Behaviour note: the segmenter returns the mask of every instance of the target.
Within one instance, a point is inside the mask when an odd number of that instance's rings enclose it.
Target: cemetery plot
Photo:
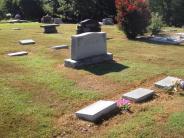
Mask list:
[[[35,41],[31,39],[27,39],[25,40],[21,40],[18,42],[22,45],[26,45],[35,44]]]
[[[101,100],[97,102],[75,113],[78,118],[83,119],[89,121],[95,122],[99,120],[99,119],[103,119],[101,117],[105,116],[107,114],[113,113],[112,112],[117,110],[118,106],[117,108],[116,102],[112,101],[105,101]]]
[[[156,42],[162,43],[171,44],[177,45],[184,42],[184,39],[177,38],[173,37],[160,37],[156,36],[149,39],[150,40]]]
[[[134,90],[123,95],[123,99],[124,98],[131,100],[135,102],[142,102],[150,98],[154,95],[154,91],[149,89],[139,88],[135,90]]]
[[[166,78],[155,83],[155,86],[162,89],[170,89],[175,85],[176,81],[179,81],[181,79],[174,77],[169,76],[167,77]]]
[[[28,55],[28,52],[23,51],[19,52],[9,53],[8,56],[21,56]]]

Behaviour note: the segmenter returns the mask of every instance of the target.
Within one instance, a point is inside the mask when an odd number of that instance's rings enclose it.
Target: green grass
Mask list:
[[[153,137],[182,137],[184,133],[183,126],[184,119],[183,116],[184,102],[176,103],[184,100],[182,96],[173,96],[171,99],[170,96],[163,92],[164,96],[159,93],[156,99],[147,103],[138,105],[133,105],[133,114],[119,115],[95,127],[88,128],[89,124],[86,122],[81,122],[75,118],[74,113],[81,108],[100,99],[116,99],[122,95],[118,86],[122,86],[126,91],[134,88],[126,86],[131,85],[147,81],[150,88],[153,84],[149,83],[150,79],[159,76],[171,75],[184,78],[183,62],[184,56],[183,52],[184,46],[169,46],[144,42],[127,40],[123,33],[118,30],[116,26],[103,26],[103,31],[107,32],[108,40],[108,51],[113,53],[114,59],[117,63],[105,63],[93,66],[89,66],[79,70],[68,69],[63,67],[64,59],[69,58],[69,50],[63,50],[56,51],[49,48],[51,46],[64,44],[71,45],[71,35],[75,34],[76,25],[68,24],[58,27],[59,34],[43,34],[39,23],[24,23],[22,24],[0,24],[0,39],[1,43],[0,48],[0,137],[6,138],[23,137],[35,138],[46,137],[53,137],[58,135],[72,137],[138,137],[142,138]],[[30,55],[21,57],[8,57],[6,54],[10,52],[23,50],[28,51]],[[19,45],[18,40],[29,38],[34,39],[37,43],[32,46],[23,46]],[[86,132],[81,132],[81,126],[90,130]],[[11,29],[19,26],[22,30],[16,31]],[[163,115],[167,115],[160,121],[156,119]],[[169,110],[171,106],[178,107],[177,111],[173,109]]]

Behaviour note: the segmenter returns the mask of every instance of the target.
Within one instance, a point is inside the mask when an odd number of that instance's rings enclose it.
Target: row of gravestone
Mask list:
[[[103,119],[103,117],[108,116],[111,114],[114,114],[118,109],[117,103],[114,101],[107,101],[101,100],[97,102],[84,108],[80,110],[75,113],[76,116],[81,119],[93,122],[96,122]],[[122,97],[126,99],[130,100],[134,102],[142,102],[147,100],[153,97],[154,93],[154,91],[149,89],[142,88],[138,88],[138,89],[132,91],[124,94]],[[162,80],[155,83],[155,86],[159,88],[162,88],[167,90],[174,86],[174,83],[172,83],[180,80],[179,78],[171,77],[169,76]]]

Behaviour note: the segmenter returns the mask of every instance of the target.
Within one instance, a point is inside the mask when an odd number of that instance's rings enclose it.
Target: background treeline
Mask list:
[[[32,20],[40,20],[40,18],[48,13],[53,16],[56,17],[62,17],[64,21],[69,22],[77,22],[82,20],[86,18],[91,18],[95,19],[100,20],[105,17],[111,17],[115,18],[116,14],[115,3],[114,5],[114,0],[0,0],[0,18],[2,19],[6,18],[6,13],[11,13],[12,15],[13,16],[18,13],[25,19]],[[166,24],[171,25],[180,26],[184,25],[184,0],[149,0],[150,6],[150,10],[153,12],[158,12],[163,18],[163,20]]]

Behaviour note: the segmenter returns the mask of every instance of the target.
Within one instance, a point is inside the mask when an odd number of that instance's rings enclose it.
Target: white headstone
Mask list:
[[[165,89],[169,89],[175,85],[175,82],[181,80],[178,78],[169,76],[167,77],[166,78],[155,83],[155,86],[159,88]]]
[[[9,53],[8,56],[21,56],[29,54],[27,53],[29,52],[22,51],[21,52]]]
[[[141,102],[146,100],[150,98],[154,95],[154,91],[149,89],[139,88],[123,95],[123,99],[124,98],[131,100],[135,102]]]
[[[97,102],[75,113],[78,118],[83,119],[85,120],[94,122],[99,120],[100,118],[101,120],[101,117],[110,113],[111,113],[117,109],[117,105],[116,102],[112,101],[105,101],[101,100]]]
[[[106,33],[102,32],[87,32],[89,33],[84,33],[77,35],[72,36],[71,56],[71,59],[76,60],[78,60],[86,58],[93,56],[104,54],[107,54],[106,41]]]
[[[31,39],[27,39],[25,40],[20,40],[19,43],[23,45],[35,44],[35,41]]]

